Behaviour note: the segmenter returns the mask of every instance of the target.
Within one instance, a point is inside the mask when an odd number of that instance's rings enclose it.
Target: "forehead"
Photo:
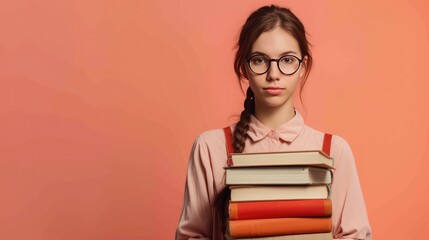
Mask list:
[[[252,47],[252,52],[261,52],[271,57],[278,57],[283,53],[290,51],[295,52],[300,55],[299,45],[295,38],[291,34],[279,27],[275,28],[275,29],[262,33],[257,39],[254,43]]]

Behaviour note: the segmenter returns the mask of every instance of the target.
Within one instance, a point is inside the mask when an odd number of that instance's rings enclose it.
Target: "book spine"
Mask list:
[[[311,234],[297,234],[291,235],[271,236],[267,237],[249,238],[240,238],[240,240],[332,240],[333,238],[332,233],[313,233]],[[227,238],[228,240],[232,240],[232,238],[228,236]]]
[[[257,201],[264,201],[291,200],[314,199],[330,199],[331,192],[331,188],[329,184],[328,185],[300,186],[290,186],[285,185],[279,186],[255,186],[257,185],[249,186],[230,186],[231,194],[231,201],[234,202]]]
[[[273,219],[263,219],[241,220],[230,220],[228,226],[229,224],[229,230],[230,236],[234,238],[253,237],[273,236],[278,235],[293,234],[316,233],[330,232],[332,227],[331,218],[275,218]]]
[[[330,199],[317,199],[313,200],[300,200],[278,201],[243,202],[229,202],[229,216],[231,220],[259,219],[268,218],[280,218],[303,217],[329,217],[332,213],[332,204]]]

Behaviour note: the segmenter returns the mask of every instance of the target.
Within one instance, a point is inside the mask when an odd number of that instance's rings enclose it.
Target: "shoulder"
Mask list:
[[[339,159],[344,158],[344,156],[350,157],[352,154],[351,148],[347,140],[341,136],[334,133],[330,133],[328,134],[332,134],[331,147],[331,156],[335,159]],[[320,131],[306,125],[305,126],[303,130],[303,131],[307,138],[312,139],[322,144],[325,133],[325,132]]]
[[[210,144],[218,144],[220,143],[224,145],[225,143],[225,135],[224,128],[219,128],[215,129],[211,129],[204,131],[197,136],[197,139],[200,139],[200,141]],[[233,124],[224,127],[229,127],[231,131],[231,133],[233,133],[235,129],[235,127],[237,123],[233,123]]]
[[[197,140],[198,139],[202,142],[206,143],[207,144],[211,144],[219,142],[225,142],[225,138],[223,129],[212,129],[204,131],[197,136]]]
[[[208,169],[212,169],[214,175],[217,175],[214,177],[219,177],[223,171],[223,167],[225,166],[227,158],[226,142],[224,133],[223,129],[210,129],[212,130],[207,130],[199,134],[195,139],[193,147],[191,152],[190,165],[203,165]]]
[[[221,128],[217,129],[212,129],[201,132],[196,138],[194,144],[195,145],[203,148],[207,150],[208,151],[216,151],[220,150],[224,151],[225,147],[225,141],[226,143],[225,137],[224,130]]]

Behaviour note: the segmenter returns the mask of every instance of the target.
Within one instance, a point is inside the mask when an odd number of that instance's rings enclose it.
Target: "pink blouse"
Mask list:
[[[176,234],[176,239],[207,239],[218,240],[223,238],[220,233],[212,230],[218,229],[213,220],[213,210],[212,205],[217,193],[225,187],[224,176],[227,157],[224,133],[222,129],[207,131],[198,136],[194,142],[190,156],[181,215]],[[334,239],[371,239],[371,229],[369,223],[365,204],[360,185],[353,155],[350,147],[344,139],[335,135],[332,138],[331,155],[334,159],[334,176],[332,186],[332,219],[333,227],[332,231]],[[297,110],[296,115],[289,121],[277,128],[272,130],[261,123],[257,118],[252,115],[249,125],[248,137],[245,143],[245,148],[243,152],[259,152],[305,150],[321,150],[324,133],[318,131],[307,126]],[[230,126],[234,131],[235,124]]]

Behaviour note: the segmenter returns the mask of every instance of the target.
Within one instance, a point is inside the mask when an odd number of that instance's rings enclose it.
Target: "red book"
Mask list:
[[[330,217],[332,213],[332,205],[330,199],[313,199],[309,200],[298,200],[276,201],[265,201],[243,202],[229,202],[229,216],[231,220],[257,219],[270,218],[281,218],[304,217]]]
[[[233,238],[258,237],[294,234],[319,233],[330,232],[332,227],[332,221],[330,217],[328,218],[285,218],[263,219],[239,220],[230,220],[228,226],[229,235]]]

